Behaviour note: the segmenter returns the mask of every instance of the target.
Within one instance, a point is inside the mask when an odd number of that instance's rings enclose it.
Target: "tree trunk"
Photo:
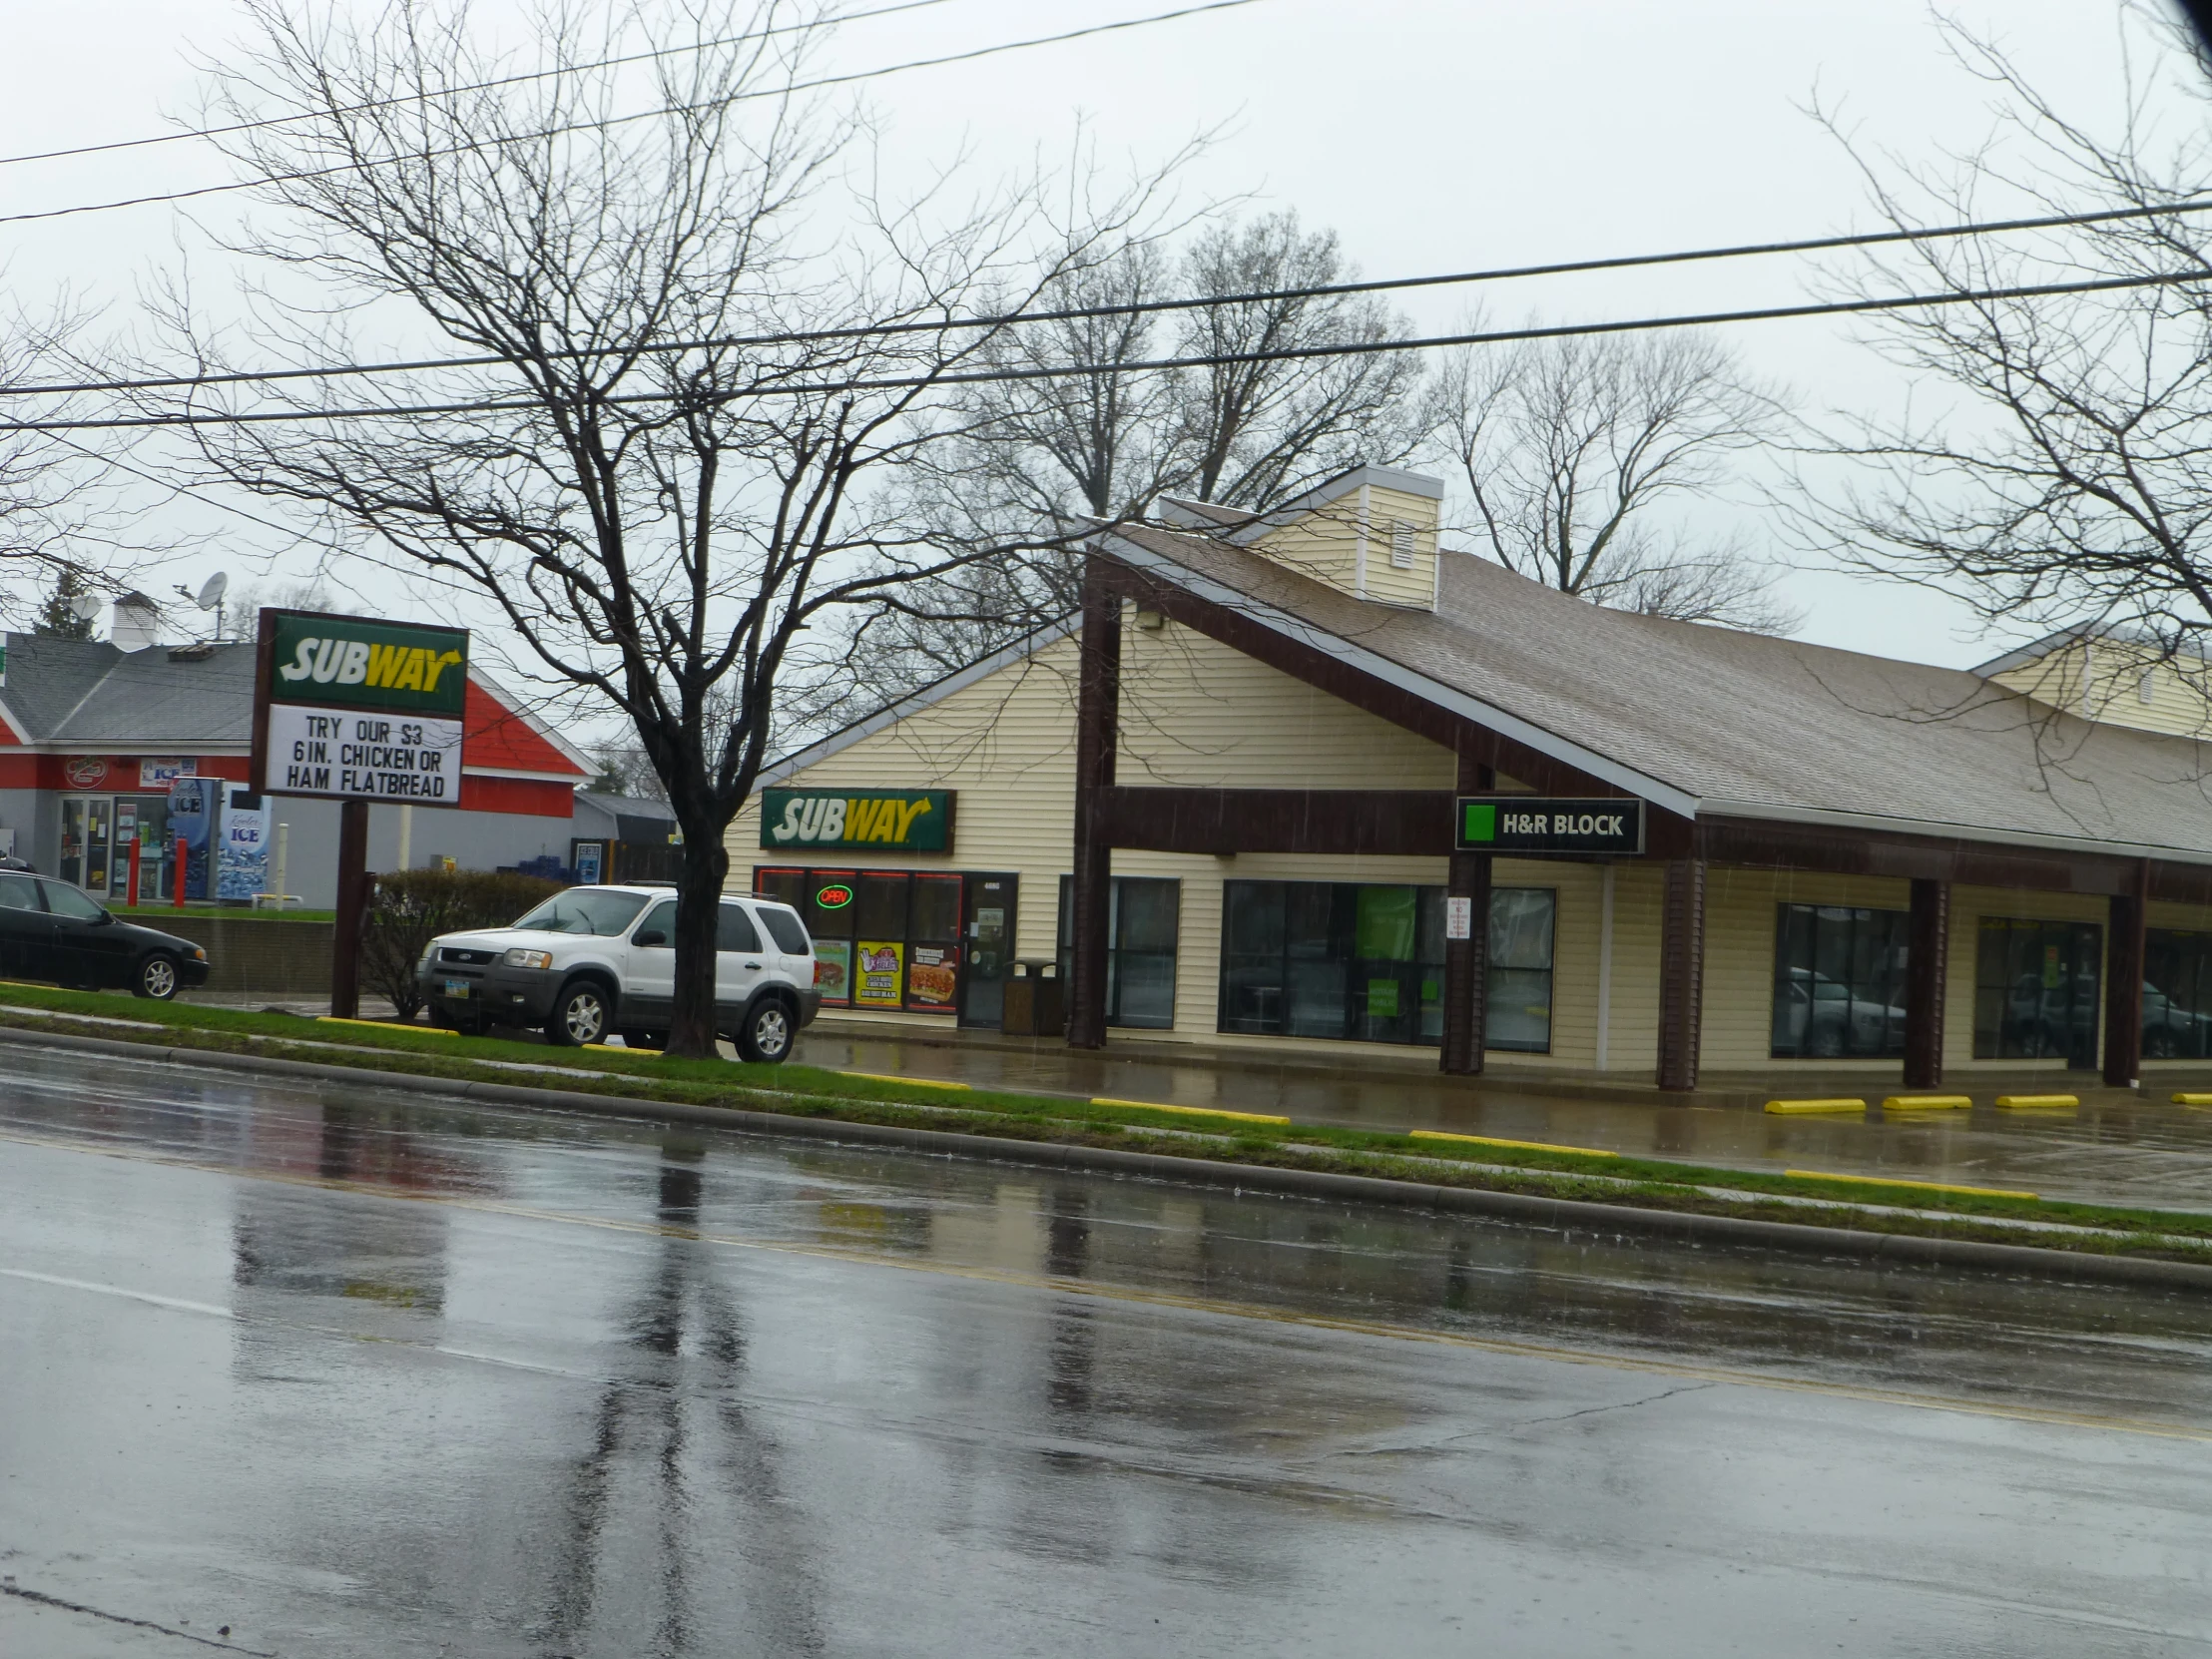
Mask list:
[[[728,852],[720,834],[686,830],[679,877],[674,996],[666,1054],[673,1057],[711,1058],[716,1056],[716,968],[720,902],[728,870]]]

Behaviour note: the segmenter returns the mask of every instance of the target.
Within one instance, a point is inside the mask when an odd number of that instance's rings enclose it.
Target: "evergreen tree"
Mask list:
[[[66,565],[61,568],[54,590],[44,603],[33,632],[41,636],[74,640],[90,640],[95,637],[92,616],[79,616],[74,603],[91,591],[78,567]]]

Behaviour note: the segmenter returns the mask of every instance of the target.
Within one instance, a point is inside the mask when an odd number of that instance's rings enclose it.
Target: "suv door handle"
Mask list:
[[[752,961],[745,964],[746,969],[750,971],[758,971],[762,969],[763,965],[760,961]]]

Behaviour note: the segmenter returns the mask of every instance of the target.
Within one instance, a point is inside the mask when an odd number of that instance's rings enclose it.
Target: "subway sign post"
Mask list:
[[[1527,855],[1621,856],[1643,853],[1645,825],[1644,802],[1633,798],[1560,799],[1519,796],[1459,797],[1456,804],[1454,846],[1459,851]]]
[[[336,800],[341,803],[337,907],[332,982],[332,1013],[346,1018],[358,1015],[357,951],[366,897],[367,809],[372,802],[439,808],[459,808],[469,655],[468,631],[343,615],[265,609],[260,614],[252,761],[254,787],[265,794]]]

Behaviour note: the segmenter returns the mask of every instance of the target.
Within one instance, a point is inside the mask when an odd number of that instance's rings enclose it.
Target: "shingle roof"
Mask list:
[[[1216,537],[1136,527],[1107,538],[1109,550],[1166,578],[1206,590],[1287,631],[1309,630],[1441,702],[1483,704],[1539,747],[1578,764],[1597,756],[1644,783],[1621,782],[1697,814],[1854,824],[2000,841],[2090,843],[2212,862],[2212,748],[2191,740],[2078,720],[1966,673],[1760,635],[1603,609],[1463,553],[1444,552],[1435,614],[1369,604]]]
[[[96,746],[157,744],[244,745],[251,743],[254,644],[238,642],[178,656],[162,646],[127,654],[109,643],[10,633],[6,635],[7,675],[0,697],[30,743]]]

